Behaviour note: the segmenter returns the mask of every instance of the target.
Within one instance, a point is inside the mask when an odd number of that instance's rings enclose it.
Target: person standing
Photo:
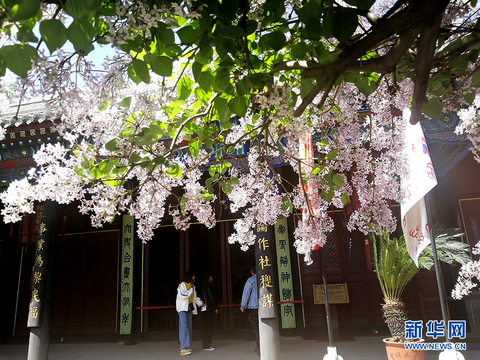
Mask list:
[[[185,272],[184,281],[180,283],[177,289],[176,305],[176,309],[179,315],[179,331],[180,355],[189,355],[192,353],[191,344],[193,332],[193,315],[197,315],[197,306],[202,307],[206,305],[197,296],[193,282],[195,278],[193,274],[189,272]]]
[[[213,339],[214,323],[214,313],[218,315],[218,307],[215,301],[215,290],[213,284],[213,276],[207,271],[203,276],[202,290],[203,292],[202,296],[207,308],[202,312],[203,320],[203,340],[202,347],[204,350],[211,351],[216,350],[211,345]]]
[[[257,282],[256,269],[254,265],[250,270],[252,276],[248,278],[245,284],[242,296],[241,304],[240,309],[243,313],[248,308],[248,314],[249,324],[251,329],[255,336],[256,340],[256,348],[253,350],[259,354],[260,354],[259,334],[258,311],[258,295]]]

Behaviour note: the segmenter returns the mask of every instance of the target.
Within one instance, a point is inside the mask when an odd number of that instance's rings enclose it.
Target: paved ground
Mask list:
[[[114,343],[108,342],[100,343],[96,342],[88,343],[55,343],[50,345],[48,360],[166,360],[186,358],[200,360],[254,360],[260,357],[254,353],[254,342],[242,340],[214,340],[215,351],[210,352],[202,350],[200,341],[194,341],[192,346],[193,352],[189,357],[183,357],[179,355],[178,341],[155,341],[139,342],[134,345],[126,345],[122,342]],[[385,349],[380,336],[368,336],[364,337],[354,337],[346,341],[335,343],[338,354],[342,356],[344,360],[387,360]],[[281,360],[322,360],[326,353],[327,343],[314,340],[305,340],[299,336],[293,337],[281,337]],[[28,344],[10,345],[0,345],[0,360],[25,360],[27,356]],[[466,360],[480,360],[480,347],[478,343],[467,343],[467,351],[462,352]],[[426,355],[426,360],[437,360],[440,352],[429,351]]]

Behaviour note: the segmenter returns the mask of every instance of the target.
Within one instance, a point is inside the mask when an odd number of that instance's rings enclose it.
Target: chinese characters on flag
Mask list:
[[[407,122],[406,135],[406,142],[404,152],[409,162],[409,177],[402,179],[402,188],[405,194],[405,198],[401,205],[401,223],[408,251],[415,264],[418,266],[418,257],[422,250],[431,242],[429,225],[424,197],[432,188],[436,186],[437,181],[424,135],[420,123],[413,125],[409,122],[409,111],[404,111],[404,118]]]

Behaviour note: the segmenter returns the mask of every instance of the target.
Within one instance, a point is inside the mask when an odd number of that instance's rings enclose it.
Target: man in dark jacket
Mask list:
[[[203,317],[203,342],[202,347],[204,350],[211,351],[216,350],[211,345],[213,337],[214,325],[214,313],[218,315],[218,307],[215,301],[215,290],[213,284],[213,276],[207,271],[203,276],[202,292],[203,299],[206,305],[206,310],[202,311]]]

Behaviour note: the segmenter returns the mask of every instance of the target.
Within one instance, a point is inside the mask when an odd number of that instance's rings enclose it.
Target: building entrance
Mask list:
[[[204,225],[194,224],[186,231],[178,231],[172,226],[158,229],[153,240],[145,245],[145,259],[144,268],[145,274],[144,307],[154,308],[143,311],[143,330],[148,332],[163,331],[173,331],[178,329],[178,317],[175,307],[176,290],[186,270],[194,273],[196,277],[197,295],[202,298],[201,284],[202,274],[207,271],[213,274],[217,303],[220,307],[219,312],[215,319],[215,329],[237,329],[248,328],[248,323],[243,313],[238,310],[245,281],[250,276],[249,269],[254,263],[254,248],[243,252],[237,244],[232,245],[228,243],[228,237],[233,231],[233,221],[220,222],[212,229],[207,229]],[[197,316],[195,327],[201,328],[201,316]]]

